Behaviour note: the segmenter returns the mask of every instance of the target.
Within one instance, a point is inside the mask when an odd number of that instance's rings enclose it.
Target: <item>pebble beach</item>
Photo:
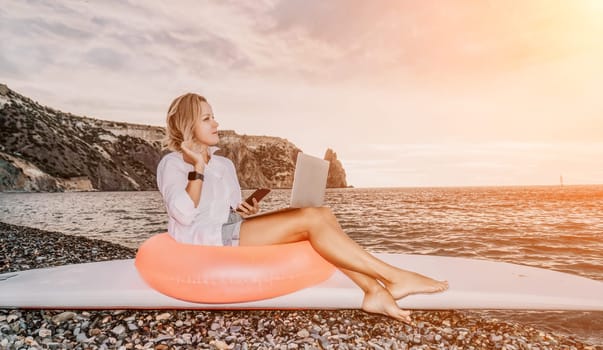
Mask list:
[[[483,318],[460,311],[416,311],[412,313],[413,325],[404,324],[379,315],[368,314],[360,310],[214,310],[210,311],[174,310],[78,310],[0,309],[0,349],[284,349],[539,349],[603,349],[601,344],[586,344],[573,337],[540,330],[529,326],[490,318]],[[3,223],[0,224],[0,273],[78,263],[134,258],[136,250],[109,242]]]

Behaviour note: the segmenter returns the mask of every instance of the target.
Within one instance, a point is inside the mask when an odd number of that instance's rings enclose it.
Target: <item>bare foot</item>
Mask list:
[[[410,311],[400,309],[391,294],[385,289],[380,287],[365,293],[362,305],[363,310],[370,313],[376,313],[385,315],[406,323],[412,323],[410,316]]]
[[[438,281],[420,274],[408,271],[403,271],[399,275],[399,279],[391,283],[385,282],[384,284],[395,300],[400,299],[412,294],[429,293],[434,293],[441,292],[448,289],[448,281]]]

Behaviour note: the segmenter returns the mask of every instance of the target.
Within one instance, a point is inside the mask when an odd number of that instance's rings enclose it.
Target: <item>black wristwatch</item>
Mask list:
[[[188,180],[199,180],[204,181],[204,174],[194,171],[192,171],[188,173]]]

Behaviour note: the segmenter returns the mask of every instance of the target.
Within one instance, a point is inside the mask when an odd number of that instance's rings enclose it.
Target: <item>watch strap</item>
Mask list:
[[[200,173],[196,171],[192,171],[188,173],[188,180],[192,181],[195,180],[199,180],[204,181],[204,174]]]

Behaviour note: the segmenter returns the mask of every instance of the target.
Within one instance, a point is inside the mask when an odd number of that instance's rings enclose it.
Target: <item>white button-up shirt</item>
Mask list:
[[[188,172],[195,170],[192,164],[184,162],[182,152],[172,152],[164,156],[159,163],[157,171],[157,182],[158,188],[162,195],[168,215],[168,233],[178,242],[203,245],[223,245],[221,231],[223,224],[227,221],[231,207],[236,208],[241,202],[241,191],[235,168],[231,160],[221,156],[213,155],[219,147],[210,147],[209,151],[212,155],[208,163],[205,167],[200,201],[198,207],[194,208],[194,203],[186,191]]]

